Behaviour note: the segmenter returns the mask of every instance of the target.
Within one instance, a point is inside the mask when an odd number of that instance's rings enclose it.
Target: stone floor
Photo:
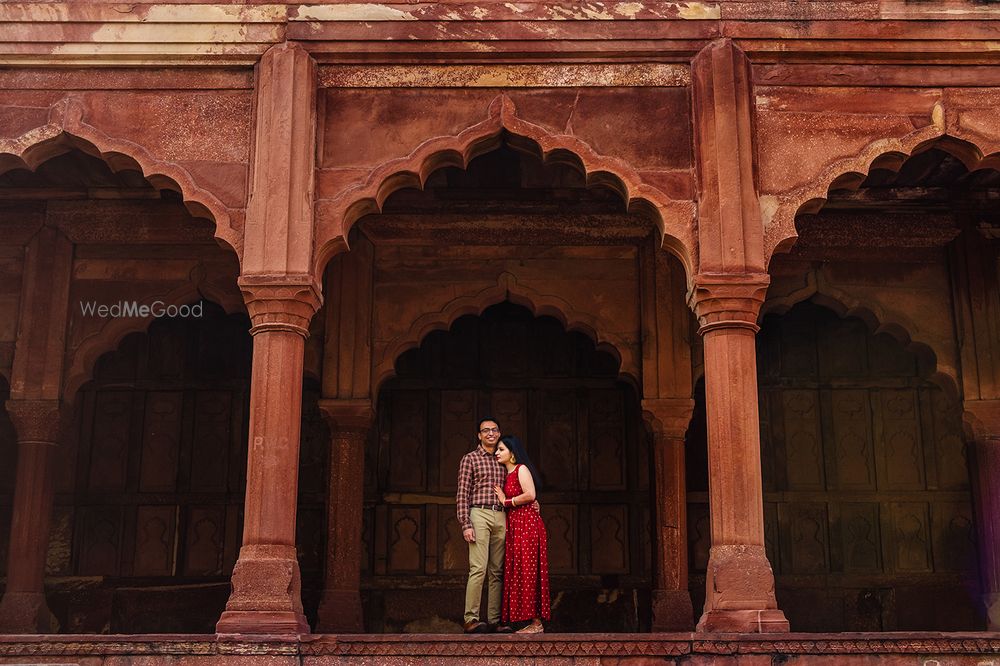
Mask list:
[[[241,638],[197,635],[37,636],[0,636],[0,664],[45,664],[51,666],[149,666],[161,664],[173,666],[209,666],[215,664],[255,666],[328,666],[354,664],[370,666],[465,665],[497,666],[503,664],[577,666],[651,666],[655,664],[724,664],[733,666],[796,665],[851,665],[1000,666],[1000,633],[894,633],[743,635],[704,635],[682,634],[552,634],[540,636],[372,635],[314,635],[295,639],[273,638],[250,641]]]

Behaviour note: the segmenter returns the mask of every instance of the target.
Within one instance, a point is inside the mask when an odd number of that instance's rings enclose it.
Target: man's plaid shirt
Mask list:
[[[503,486],[507,472],[503,465],[496,461],[494,455],[486,452],[481,445],[462,457],[459,469],[456,499],[458,520],[463,530],[472,528],[469,509],[473,505],[497,505],[498,501],[494,491],[494,485]]]

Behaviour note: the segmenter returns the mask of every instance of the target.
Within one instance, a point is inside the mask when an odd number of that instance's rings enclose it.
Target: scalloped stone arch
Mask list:
[[[985,154],[978,143],[946,133],[938,125],[930,125],[901,138],[882,139],[871,142],[857,155],[840,160],[829,166],[812,183],[782,196],[765,195],[760,197],[765,227],[765,250],[768,263],[775,254],[790,251],[798,235],[795,224],[798,215],[818,212],[826,200],[831,188],[857,189],[873,168],[889,169],[897,171],[908,158],[933,148],[943,150],[961,161],[969,171],[986,168],[1000,169],[1000,152]]]
[[[180,193],[187,210],[194,216],[213,222],[215,238],[242,259],[242,229],[237,227],[227,207],[212,194],[196,185],[189,171],[176,164],[157,160],[142,146],[128,141],[116,139],[82,121],[82,109],[71,100],[64,100],[50,109],[48,123],[10,139],[0,139],[0,174],[15,168],[25,168],[33,171],[43,162],[75,149],[102,160],[115,172],[127,169],[139,171],[155,187]]]
[[[343,192],[323,207],[323,216],[319,215],[314,255],[314,269],[319,275],[333,256],[348,249],[347,236],[353,225],[363,216],[381,212],[385,200],[394,192],[402,188],[422,188],[432,172],[445,167],[466,168],[471,160],[498,147],[504,132],[508,132],[521,150],[532,150],[546,162],[571,162],[585,175],[587,186],[600,185],[612,188],[623,198],[630,211],[652,216],[662,235],[662,246],[679,258],[689,278],[696,271],[696,243],[694,234],[695,206],[693,201],[672,199],[658,189],[643,182],[639,173],[624,160],[601,155],[575,136],[555,133],[519,118],[513,102],[506,95],[499,95],[491,102],[486,119],[467,128],[455,136],[439,137],[424,142],[407,156],[384,163],[369,172],[364,182]]]
[[[600,333],[600,323],[590,316],[575,310],[572,305],[558,296],[543,294],[525,285],[519,284],[515,276],[505,272],[498,277],[497,284],[486,288],[477,293],[461,296],[449,302],[439,311],[425,314],[415,320],[407,331],[387,344],[376,363],[373,380],[375,396],[383,383],[395,374],[395,362],[404,352],[418,347],[430,332],[441,330],[447,331],[458,318],[467,315],[479,316],[489,307],[507,301],[528,308],[535,317],[548,316],[557,319],[567,331],[583,333],[594,342],[598,350],[612,355],[619,364],[619,376],[624,378],[635,387],[639,386],[640,359],[634,349],[619,335]]]
[[[784,296],[767,300],[760,310],[759,321],[769,314],[784,314],[797,304],[809,300],[833,312],[840,318],[854,317],[862,320],[873,335],[884,333],[890,335],[909,352],[925,360],[934,370],[927,379],[939,386],[949,397],[956,400],[960,400],[959,379],[957,375],[939,369],[938,364],[939,355],[932,344],[913,338],[911,334],[912,323],[895,319],[878,304],[865,302],[852,296],[846,292],[825,285],[822,289],[811,279],[808,284],[802,288]]]
[[[147,331],[155,318],[109,318],[101,329],[85,339],[71,354],[67,364],[63,393],[68,401],[74,400],[78,391],[92,376],[94,367],[101,356],[114,351],[119,347],[123,339],[130,334]],[[166,305],[184,305],[203,298],[216,304],[223,308],[227,315],[246,311],[245,304],[238,290],[229,291],[207,282],[190,282],[160,296],[150,298],[150,302],[161,301]]]

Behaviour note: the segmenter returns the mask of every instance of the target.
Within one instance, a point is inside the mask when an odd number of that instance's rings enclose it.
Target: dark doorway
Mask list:
[[[540,500],[549,535],[549,556],[553,593],[552,631],[639,631],[648,628],[651,574],[649,450],[634,389],[618,379],[618,359],[600,350],[583,334],[567,331],[557,319],[533,316],[529,310],[507,302],[488,308],[480,317],[462,316],[448,330],[431,333],[419,348],[405,353],[396,362],[397,375],[379,393],[377,431],[369,447],[366,468],[365,547],[363,563],[367,629],[374,632],[458,631],[467,571],[467,551],[455,514],[456,478],[460,457],[476,446],[475,427],[479,415],[495,415],[505,433],[522,436],[544,479]]]

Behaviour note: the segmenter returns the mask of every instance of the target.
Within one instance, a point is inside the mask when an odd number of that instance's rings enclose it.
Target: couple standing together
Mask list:
[[[539,513],[536,499],[539,477],[520,440],[512,436],[501,437],[499,424],[493,418],[482,418],[477,427],[478,447],[462,458],[458,473],[457,516],[469,549],[470,570],[466,593],[464,627],[465,633],[513,632],[512,623],[528,623],[516,633],[543,633],[542,620],[550,620],[550,602],[545,528]],[[484,579],[488,586],[488,624],[481,621],[480,608]]]

